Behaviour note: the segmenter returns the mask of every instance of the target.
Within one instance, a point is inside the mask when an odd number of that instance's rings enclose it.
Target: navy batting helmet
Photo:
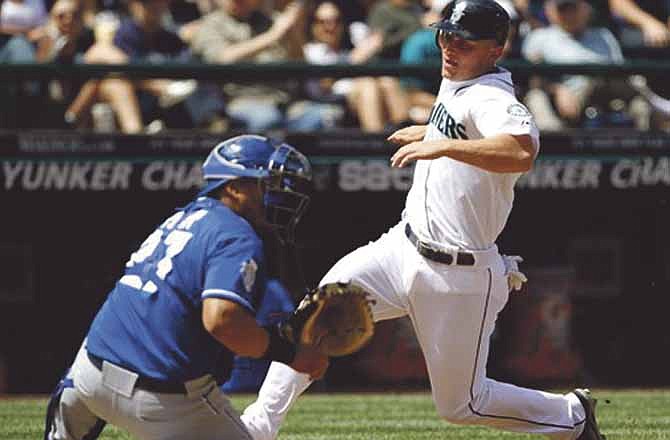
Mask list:
[[[304,212],[309,202],[309,189],[312,176],[311,167],[307,158],[292,146],[266,137],[254,135],[241,135],[222,142],[214,147],[203,164],[202,169],[206,183],[198,196],[206,196],[233,179],[249,178],[258,180],[264,191],[264,202],[267,221],[281,232],[281,236],[286,240],[292,241],[295,226]]]
[[[500,45],[504,45],[509,32],[510,18],[505,9],[493,0],[453,0],[443,11],[442,21],[429,25],[437,30],[454,34],[466,40],[477,40],[494,39]]]

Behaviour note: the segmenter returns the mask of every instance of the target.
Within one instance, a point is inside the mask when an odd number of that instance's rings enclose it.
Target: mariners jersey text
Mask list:
[[[439,101],[432,109],[429,119],[429,123],[433,125],[442,133],[447,137],[453,139],[462,139],[467,140],[468,138],[465,131],[466,130],[464,124],[455,120],[448,112],[444,105]]]

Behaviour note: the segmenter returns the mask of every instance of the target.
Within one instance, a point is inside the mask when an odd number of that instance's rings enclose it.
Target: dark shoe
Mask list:
[[[596,419],[595,413],[597,400],[592,397],[589,389],[576,389],[572,392],[577,396],[585,411],[585,419],[583,432],[577,440],[606,440],[606,437],[600,433]]]

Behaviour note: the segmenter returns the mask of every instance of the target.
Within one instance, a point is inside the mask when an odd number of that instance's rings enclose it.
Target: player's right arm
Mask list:
[[[265,354],[269,341],[268,333],[263,328],[259,327],[255,319],[250,313],[237,303],[228,300],[216,298],[206,298],[203,302],[202,321],[206,330],[218,341],[236,354],[247,357],[260,358]]]
[[[470,140],[465,140],[444,138],[436,140],[415,142],[406,145],[397,150],[391,158],[392,167],[403,167],[416,160],[430,160],[442,157],[449,157],[458,161],[466,163],[491,172],[504,173],[519,173],[529,171],[537,154],[537,149],[530,135],[500,134],[492,137]]]
[[[271,339],[267,331],[258,325],[256,319],[242,306],[232,301],[216,298],[206,298],[203,302],[202,321],[205,328],[216,340],[238,355],[256,358],[264,357],[268,351]],[[313,380],[321,378],[327,369],[328,365],[328,358],[314,350],[302,346],[297,348],[297,353],[289,365],[297,371],[308,374]]]
[[[229,350],[238,355],[280,361],[287,364],[296,370],[308,374],[315,379],[321,377],[326,371],[328,364],[328,358],[313,350],[302,347],[297,347],[281,338],[275,328],[264,328],[257,323],[255,305],[257,301],[256,295],[264,289],[262,282],[257,283],[257,277],[263,279],[264,256],[261,240],[245,228],[241,228],[234,236],[222,235],[209,255],[205,264],[204,283],[201,296],[202,312],[201,321],[206,331]]]

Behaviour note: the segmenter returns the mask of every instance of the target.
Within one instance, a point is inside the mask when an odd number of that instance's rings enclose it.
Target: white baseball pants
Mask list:
[[[430,261],[419,254],[404,234],[405,223],[401,222],[376,241],[354,251],[343,258],[324,276],[322,284],[340,281],[351,281],[370,291],[376,301],[373,311],[376,321],[409,315],[427,363],[434,403],[440,416],[451,423],[488,426],[509,431],[542,434],[557,440],[574,440],[582,433],[585,411],[574,394],[561,395],[523,388],[486,378],[486,366],[489,350],[489,342],[498,315],[508,300],[508,288],[503,261],[495,247],[488,251],[475,253],[475,266],[447,265]],[[280,424],[299,393],[309,385],[309,378],[279,363],[272,363],[257,402],[246,410],[242,417],[255,440],[270,440],[276,436]]]

